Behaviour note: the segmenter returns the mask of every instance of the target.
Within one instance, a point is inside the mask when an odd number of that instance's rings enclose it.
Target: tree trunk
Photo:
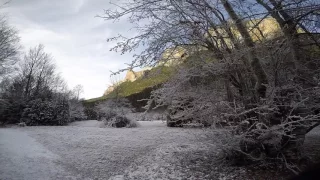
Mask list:
[[[31,81],[33,70],[32,68],[27,76],[27,81],[25,89],[25,99],[28,99],[29,97],[30,91],[29,93],[31,86],[30,88],[31,84]]]
[[[229,79],[225,79],[224,82],[227,93],[227,96],[228,102],[233,102],[234,101],[234,97],[232,92],[231,89]]]
[[[284,147],[282,147],[286,150],[283,153],[287,160],[290,161],[296,161],[301,159],[301,154],[303,146],[307,132],[307,128],[303,127],[295,127],[295,128],[291,133],[290,135],[294,137],[289,138],[285,141],[282,143],[284,143]]]
[[[246,27],[236,13],[231,5],[228,0],[222,0],[223,5],[225,9],[233,21],[234,21],[237,28],[242,37],[243,37],[245,45],[250,49],[249,52],[250,58],[249,56],[251,63],[250,61],[251,68],[252,68],[255,75],[256,81],[256,87],[255,87],[257,94],[259,98],[265,98],[266,96],[266,86],[268,83],[267,76],[263,69],[259,59],[258,58],[255,51],[255,45]]]
[[[303,57],[301,55],[300,44],[298,36],[297,27],[298,23],[294,21],[294,18],[289,15],[289,14],[285,12],[281,3],[282,2],[277,2],[274,0],[269,0],[269,2],[275,7],[273,8],[272,8],[267,4],[261,0],[256,0],[259,4],[263,6],[279,24],[284,36],[287,40],[289,44],[289,46],[291,50],[292,62],[293,62],[296,75],[295,79],[300,83],[304,84],[306,86],[314,86],[315,84],[313,81],[313,75],[305,67],[306,62],[305,62]]]

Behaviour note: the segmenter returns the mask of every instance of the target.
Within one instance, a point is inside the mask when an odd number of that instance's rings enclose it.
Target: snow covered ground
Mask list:
[[[243,168],[235,167],[226,167],[216,161],[216,155],[217,151],[215,146],[208,143],[211,141],[203,136],[203,130],[199,129],[192,129],[170,128],[166,127],[164,122],[160,121],[141,121],[139,128],[100,128],[101,122],[92,120],[88,121],[76,122],[64,127],[48,127],[0,128],[0,180],[49,180],[54,179],[65,180],[91,180],[108,179],[112,180],[133,179],[141,180],[146,179],[256,179]],[[318,130],[311,132],[306,141],[306,150],[316,153],[314,145],[317,140],[319,146],[320,144],[319,127]],[[266,177],[272,179],[270,175],[277,179],[281,179],[277,172],[264,172]]]
[[[187,129],[167,128],[164,122],[160,121],[150,121],[140,122],[141,126],[137,128],[124,128],[120,129],[112,128],[100,128],[100,122],[92,120],[93,121],[74,122],[70,126],[60,127],[45,127],[5,128],[0,128],[0,179],[6,180],[15,179],[39,179],[43,180],[50,179],[160,179],[172,178],[177,179],[186,177],[183,172],[175,171],[178,168],[173,164],[175,160],[173,157],[174,153],[204,149],[208,147],[204,143],[199,141],[202,129]]]

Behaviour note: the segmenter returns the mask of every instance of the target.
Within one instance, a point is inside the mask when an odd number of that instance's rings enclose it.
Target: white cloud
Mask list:
[[[120,55],[114,52],[108,50],[115,44],[106,42],[106,39],[119,33],[131,34],[127,23],[120,23],[114,24],[107,22],[100,18],[95,18],[95,15],[103,13],[103,9],[110,7],[109,2],[104,0],[54,0],[13,0],[5,10],[8,14],[10,23],[18,29],[21,39],[21,43],[26,49],[41,43],[45,45],[45,50],[53,55],[63,78],[66,80],[70,88],[78,84],[82,84],[85,90],[84,97],[89,98],[98,97],[102,95],[108,84],[110,84],[110,71],[117,71],[126,63],[131,62],[132,58],[131,55]]]

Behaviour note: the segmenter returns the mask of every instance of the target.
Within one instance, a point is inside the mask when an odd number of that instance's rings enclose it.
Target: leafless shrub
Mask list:
[[[102,120],[104,124],[104,127],[115,127],[119,128],[126,127],[130,128],[133,127],[138,127],[138,123],[134,120],[127,117],[128,114],[132,111],[130,107],[131,107],[129,101],[126,99],[111,99],[97,105],[95,108],[99,118],[99,120]]]
[[[86,120],[87,118],[87,117],[84,112],[84,107],[81,101],[80,101],[76,99],[70,99],[69,101],[69,105],[70,121],[77,121]]]
[[[113,116],[119,115],[123,116],[131,112],[132,111],[130,102],[127,99],[121,98],[117,99],[110,99],[103,102],[95,106],[95,112],[96,112],[98,116],[98,120],[103,120],[101,119],[110,120],[108,119],[115,117]]]
[[[116,115],[111,118],[107,120],[103,120],[104,126],[104,127],[108,127],[123,128],[123,127],[130,128],[134,128],[139,126],[139,124],[134,120],[132,120],[124,116],[123,116]]]
[[[24,122],[22,122],[17,124],[19,125],[17,126],[21,127],[25,127],[26,125],[26,123]]]

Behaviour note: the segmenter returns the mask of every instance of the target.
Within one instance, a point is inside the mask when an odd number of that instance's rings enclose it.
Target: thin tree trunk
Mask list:
[[[233,94],[231,90],[229,79],[225,79],[224,82],[227,93],[227,96],[228,102],[233,102],[234,100]]]
[[[245,45],[249,48],[250,48],[249,52],[251,63],[250,61],[251,68],[252,68],[255,75],[256,81],[256,86],[255,88],[259,98],[265,98],[266,96],[266,86],[268,83],[267,76],[263,69],[259,59],[258,58],[255,51],[255,45],[250,35],[242,21],[238,16],[231,5],[228,0],[222,0],[223,5],[225,9],[233,21],[234,21],[237,28],[242,37],[243,37]]]
[[[33,71],[33,67],[32,67],[28,75],[27,76],[27,81],[25,89],[25,98],[28,99],[29,98],[29,94],[31,82],[32,75]]]
[[[269,0],[269,2],[275,7],[273,8],[271,7],[267,4],[261,0],[256,0],[259,4],[263,6],[279,24],[284,36],[287,40],[289,44],[289,46],[291,50],[292,62],[293,62],[296,75],[296,79],[301,83],[301,82],[307,86],[314,86],[315,84],[312,80],[312,73],[309,73],[307,69],[304,68],[306,63],[303,58],[300,49],[300,44],[298,36],[297,27],[296,28],[297,23],[295,21],[294,23],[294,18],[284,11],[282,4],[279,1],[279,3],[274,0]]]

